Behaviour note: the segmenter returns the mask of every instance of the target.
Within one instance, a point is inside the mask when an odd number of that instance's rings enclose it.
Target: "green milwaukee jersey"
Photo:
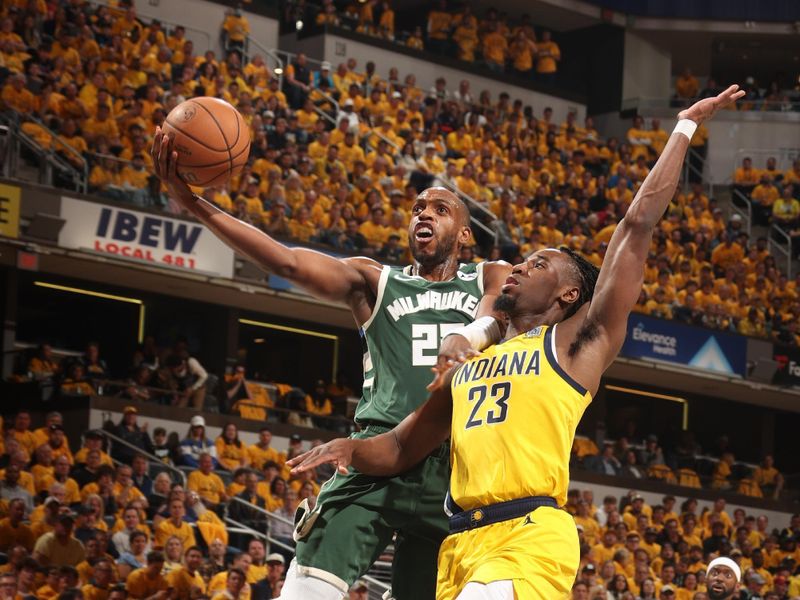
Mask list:
[[[398,423],[427,400],[429,393],[426,388],[434,376],[431,369],[436,363],[441,340],[451,331],[473,321],[483,294],[483,263],[460,264],[455,278],[444,282],[433,282],[411,274],[411,267],[402,268],[385,266],[380,277],[375,306],[369,319],[360,330],[363,352],[364,381],[362,397],[356,410],[355,418],[358,423],[375,422],[392,426]]]

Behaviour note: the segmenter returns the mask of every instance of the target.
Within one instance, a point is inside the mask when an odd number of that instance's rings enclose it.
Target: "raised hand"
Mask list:
[[[678,114],[678,119],[688,119],[698,124],[710,119],[721,109],[726,107],[745,95],[745,91],[739,90],[739,86],[734,84],[715,97],[700,100]]]
[[[151,155],[156,176],[167,185],[169,195],[187,208],[194,200],[194,196],[191,190],[175,170],[179,154],[173,149],[173,141],[170,136],[166,135],[161,128],[157,126],[151,149]]]

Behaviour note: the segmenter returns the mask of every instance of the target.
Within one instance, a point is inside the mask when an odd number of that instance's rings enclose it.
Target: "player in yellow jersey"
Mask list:
[[[568,490],[570,452],[576,426],[600,384],[601,376],[617,355],[625,339],[628,317],[641,291],[645,264],[656,225],[670,203],[694,129],[718,110],[744,94],[733,85],[717,97],[702,100],[680,114],[679,121],[662,154],[612,236],[600,270],[568,248],[538,250],[514,268],[494,306],[507,314],[509,321],[505,340],[448,371],[449,384],[435,389],[427,403],[388,432],[366,440],[334,440],[288,462],[297,473],[328,461],[345,473],[350,465],[365,473],[384,475],[402,472],[418,463],[450,436],[452,472],[446,505],[450,516],[450,533],[439,550],[437,600],[551,600],[568,598],[579,564],[579,541],[573,519],[562,507]]]

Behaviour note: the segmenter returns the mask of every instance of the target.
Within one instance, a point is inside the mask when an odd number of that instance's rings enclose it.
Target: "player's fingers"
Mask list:
[[[346,465],[341,464],[337,466],[337,470],[340,474],[344,475],[348,475],[349,471]]]
[[[434,391],[440,388],[442,384],[443,378],[444,376],[442,372],[436,370],[436,375],[433,380],[426,386],[426,390],[430,392]]]
[[[168,171],[169,153],[168,148],[169,140],[168,136],[162,135],[160,148],[159,151],[159,167],[161,171],[162,176],[166,176]]]
[[[159,161],[159,152],[161,143],[162,133],[160,127],[156,127],[154,138],[151,147],[151,156],[156,174],[160,176]]]
[[[309,451],[301,454],[293,458],[286,461],[286,464],[291,467],[302,462],[305,458],[305,457],[313,451]]]

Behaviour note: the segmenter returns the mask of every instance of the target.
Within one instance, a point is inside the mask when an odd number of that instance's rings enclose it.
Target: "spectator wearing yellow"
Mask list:
[[[237,8],[227,14],[222,26],[226,35],[228,46],[240,48],[244,46],[245,41],[250,32],[250,25],[248,20],[242,13],[241,9]]]
[[[278,451],[271,446],[272,436],[271,430],[267,427],[263,427],[258,431],[259,438],[257,443],[252,445],[248,449],[251,464],[254,468],[263,469],[265,464],[271,461],[279,465],[283,463],[284,459]]]
[[[246,583],[252,558],[247,552],[241,552],[233,557],[231,569],[227,571],[223,571],[214,575],[209,582],[207,588],[207,595],[213,599],[218,598],[221,600],[250,600],[250,586]],[[232,573],[241,577],[240,588],[236,595],[219,594],[226,589],[226,585]]]
[[[120,136],[117,122],[111,118],[111,108],[106,104],[99,104],[96,109],[96,115],[86,120],[83,125],[82,131],[88,142],[93,145],[97,144],[98,138],[102,138],[112,147],[116,147],[120,146]]]
[[[36,540],[30,526],[23,522],[25,518],[25,504],[23,500],[19,498],[14,498],[8,502],[7,508],[8,516],[0,520],[0,551],[7,553],[9,549],[16,545],[22,545],[28,552],[32,552]]]
[[[690,68],[686,67],[682,73],[682,74],[677,77],[675,84],[676,95],[678,99],[685,100],[696,98],[699,92],[699,81],[693,76]]]
[[[514,69],[520,74],[528,77],[532,72],[537,51],[537,47],[535,42],[527,36],[524,30],[519,29],[509,47],[509,57],[511,58]]]
[[[323,417],[331,415],[333,411],[333,405],[331,400],[326,391],[326,386],[324,380],[318,380],[312,393],[307,395],[305,399],[306,407],[306,412],[318,417]],[[320,427],[325,421],[319,421]]]
[[[428,44],[431,49],[437,52],[444,52],[446,49],[446,43],[448,39],[453,20],[453,15],[447,9],[445,0],[440,0],[437,7],[432,10],[428,13],[427,28],[427,32]]]
[[[249,466],[250,462],[249,454],[246,448],[239,439],[236,425],[232,423],[227,423],[223,428],[221,435],[216,439],[215,443],[219,463],[227,470],[233,472],[240,468]]]
[[[167,590],[169,586],[162,572],[165,562],[165,558],[163,552],[159,551],[152,551],[146,554],[147,566],[133,571],[128,575],[126,582],[126,587],[129,597],[136,600],[141,600],[150,599],[154,597],[159,598],[167,597]]]
[[[759,466],[753,471],[753,479],[761,488],[775,499],[778,499],[784,484],[784,479],[782,475],[774,465],[774,457],[771,455],[766,455]]]
[[[504,35],[500,33],[498,25],[495,24],[490,32],[484,37],[482,45],[483,56],[487,66],[493,71],[502,72],[505,70],[505,62],[507,58],[508,50],[508,43]]]
[[[475,52],[479,44],[479,39],[476,19],[471,19],[460,19],[453,33],[453,40],[456,44],[457,48],[457,55],[459,59],[469,62],[475,62]]]
[[[38,105],[35,96],[25,87],[26,83],[26,78],[24,74],[20,73],[16,73],[11,76],[8,83],[4,86],[0,95],[5,109],[10,109],[22,114],[33,113]]]
[[[203,563],[204,558],[201,548],[197,546],[191,546],[184,553],[183,564],[180,568],[170,571],[165,577],[168,587],[173,589],[176,598],[195,598],[204,594],[206,589],[206,583],[199,570]]]
[[[26,457],[25,464],[31,459],[37,446],[37,437],[34,432],[30,430],[31,418],[30,413],[26,410],[19,410],[15,416],[13,426],[9,433],[19,445]],[[46,359],[40,359],[34,358],[31,362],[32,365],[34,360],[40,360],[44,367]],[[10,447],[5,450],[10,453]],[[55,368],[54,365],[46,368]]]
[[[370,212],[370,219],[366,221],[359,226],[359,231],[366,239],[369,245],[376,251],[384,245],[388,238],[388,228],[385,223],[385,210],[379,205],[372,208]]]
[[[561,59],[561,53],[558,44],[553,41],[550,30],[543,30],[541,40],[537,43],[536,66],[536,72],[540,79],[551,82],[557,71],[557,67],[558,63]]]
[[[712,252],[711,257],[711,263],[715,266],[724,270],[730,267],[735,267],[738,263],[742,262],[745,257],[744,249],[738,242],[734,242],[731,237],[727,232],[723,232],[720,236],[721,243],[716,246]]]
[[[772,218],[774,223],[780,226],[785,230],[790,230],[797,226],[800,219],[800,202],[794,196],[794,186],[790,185],[785,185],[781,193],[781,197],[776,200],[772,206]]]
[[[154,547],[164,548],[170,537],[177,537],[180,541],[183,547],[190,547],[195,545],[195,534],[193,529],[189,523],[184,520],[186,510],[183,502],[180,498],[174,497],[169,501],[169,517],[159,522],[154,531]]]
[[[198,469],[190,473],[187,479],[187,489],[195,492],[207,503],[214,506],[225,501],[227,497],[224,484],[222,480],[217,474],[213,472],[214,463],[211,455],[206,453],[200,455],[198,463]]]
[[[780,197],[780,193],[771,178],[767,175],[760,176],[760,183],[753,188],[750,197],[754,205],[755,220],[765,225],[772,211],[772,207],[776,200]]]
[[[672,312],[671,303],[667,301],[665,288],[659,286],[655,290],[653,297],[645,302],[645,313],[649,315],[661,318],[668,319],[672,319]]]
[[[311,212],[307,205],[301,205],[289,223],[289,227],[293,238],[299,241],[308,242],[318,234],[318,229],[311,217]]]

